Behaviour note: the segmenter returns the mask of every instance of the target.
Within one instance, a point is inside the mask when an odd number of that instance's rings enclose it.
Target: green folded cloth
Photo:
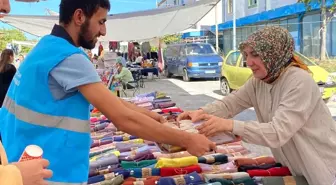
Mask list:
[[[285,185],[289,184],[302,185],[309,185],[305,178],[306,177],[300,176],[287,176],[285,177],[261,177],[261,181],[263,185]]]
[[[249,177],[243,177],[245,178],[235,179],[237,180],[221,179],[218,178],[210,179],[210,183],[218,182],[222,184],[220,185],[231,185],[235,184],[244,185],[256,185],[255,181]]]
[[[124,169],[138,168],[142,168],[150,166],[157,163],[157,160],[141,160],[143,161],[136,162],[122,161],[121,163],[121,167]]]

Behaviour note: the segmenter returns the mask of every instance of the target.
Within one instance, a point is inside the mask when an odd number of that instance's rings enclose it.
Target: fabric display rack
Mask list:
[[[90,170],[88,184],[93,185],[201,185],[279,185],[307,185],[305,178],[292,176],[288,168],[279,163],[277,163],[273,157],[265,156],[258,156],[247,149],[243,146],[240,138],[230,134],[225,133],[209,138],[218,145],[216,152],[210,152],[201,157],[196,157],[191,155],[182,148],[164,144],[160,144],[138,138],[117,130],[117,128],[103,115],[95,108],[91,111],[91,129],[92,143],[90,153]],[[154,92],[147,94],[143,94],[133,98],[124,99],[137,105],[159,113],[166,117],[168,121],[167,126],[189,132],[198,132],[195,128],[199,123],[191,123],[191,121],[185,120],[176,125],[175,119],[182,111],[172,100],[163,93]]]

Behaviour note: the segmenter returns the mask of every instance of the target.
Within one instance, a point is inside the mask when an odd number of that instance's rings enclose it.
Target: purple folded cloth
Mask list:
[[[90,169],[98,169],[106,167],[113,165],[119,164],[119,161],[117,156],[113,154],[109,155],[111,156],[105,157],[104,157],[96,161],[90,162]]]
[[[122,169],[119,164],[115,165],[112,165],[104,168],[98,169],[90,169],[89,173],[89,177],[92,177],[98,175],[107,174],[113,172],[122,170]]]
[[[91,144],[91,148],[92,148],[104,145],[108,144],[113,143],[113,140],[99,141],[101,140],[96,140]]]
[[[116,142],[116,146],[115,144],[117,150],[122,153],[123,152],[128,152],[135,148],[139,148],[145,146],[145,144],[129,143],[122,143]]]
[[[156,103],[154,104],[154,108],[161,109],[172,107],[173,107],[177,104],[173,102],[164,102],[162,103]]]
[[[148,160],[155,159],[155,156],[148,150],[145,151],[136,153],[134,154],[136,155],[123,156],[119,156],[119,160],[122,161],[133,161],[137,162],[143,160]]]

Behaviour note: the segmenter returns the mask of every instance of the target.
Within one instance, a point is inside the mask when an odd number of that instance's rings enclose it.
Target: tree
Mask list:
[[[26,41],[28,40],[24,34],[24,33],[19,30],[15,29],[0,29],[0,47],[1,51],[6,48],[7,44],[12,42],[12,40],[22,41]],[[31,49],[31,47],[23,46],[22,47],[22,53],[28,53]]]
[[[326,41],[327,25],[327,21],[329,21],[332,19],[334,11],[335,11],[336,4],[334,0],[333,3],[333,4],[329,11],[332,16],[327,17],[327,13],[326,0],[319,0],[317,1],[321,3],[321,21],[322,19],[321,28],[321,37],[320,56],[320,61],[322,61],[326,59]],[[305,3],[306,6],[309,11],[311,9],[310,4],[317,0],[298,0],[298,2]]]
[[[178,42],[182,39],[182,35],[180,34],[174,34],[172,35],[167,35],[162,38],[162,41],[166,44],[171,44],[177,42]]]

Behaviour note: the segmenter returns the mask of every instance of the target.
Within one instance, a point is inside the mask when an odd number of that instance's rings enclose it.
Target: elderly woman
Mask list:
[[[220,132],[228,131],[240,136],[247,142],[270,147],[276,160],[289,168],[293,176],[303,175],[311,185],[330,185],[335,180],[336,170],[336,127],[328,108],[323,101],[318,86],[314,81],[306,65],[298,58],[293,55],[294,47],[293,39],[288,31],[279,27],[267,27],[251,35],[248,40],[240,44],[239,48],[248,66],[253,72],[253,76],[238,90],[220,100],[207,105],[195,111],[189,111],[180,115],[178,120],[189,119],[195,121],[206,120],[198,129],[200,133],[210,136]],[[249,107],[254,107],[258,121],[239,121],[230,119]]]

